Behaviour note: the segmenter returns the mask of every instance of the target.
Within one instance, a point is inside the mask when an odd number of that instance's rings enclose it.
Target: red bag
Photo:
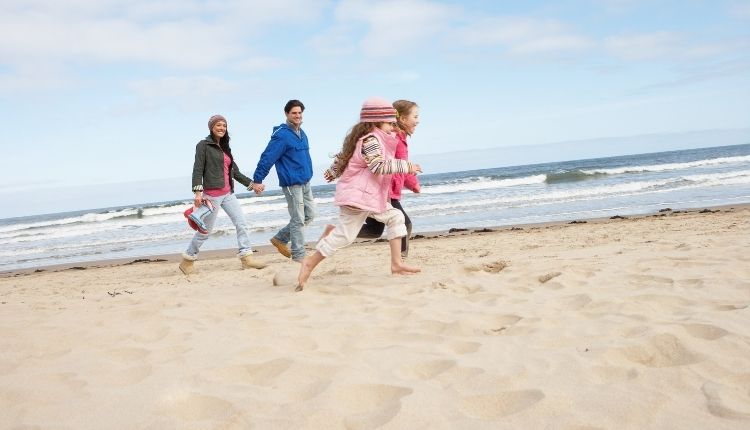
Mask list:
[[[194,206],[192,206],[182,213],[187,220],[188,224],[192,229],[197,231],[203,234],[208,234],[208,231],[205,227],[201,221],[200,225],[194,220],[194,216],[190,217],[197,208]],[[212,212],[214,209],[214,207],[210,200],[204,199],[202,204],[200,208],[203,213],[199,219],[201,219]]]

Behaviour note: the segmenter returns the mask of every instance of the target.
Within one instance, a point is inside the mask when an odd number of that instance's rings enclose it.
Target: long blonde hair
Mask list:
[[[336,178],[340,177],[346,168],[356,148],[358,140],[364,136],[372,132],[380,123],[366,122],[361,122],[356,124],[350,129],[345,138],[341,150],[336,156],[337,160]]]
[[[393,106],[397,112],[397,125],[398,131],[403,132],[410,136],[411,134],[406,132],[402,122],[402,118],[409,114],[414,107],[418,107],[417,103],[409,100],[400,99],[393,102]]]

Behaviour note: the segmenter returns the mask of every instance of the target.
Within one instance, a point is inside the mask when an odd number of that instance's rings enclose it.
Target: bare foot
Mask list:
[[[331,233],[330,232],[335,228],[335,226],[331,224],[327,224],[324,230],[319,239],[320,240],[321,240]]]
[[[298,285],[295,290],[297,292],[302,291],[314,267],[311,263],[310,257],[305,257],[301,262],[300,269],[298,277]]]
[[[421,269],[417,267],[407,265],[403,263],[397,265],[392,263],[391,270],[391,274],[400,274],[407,275],[416,273],[421,272]]]

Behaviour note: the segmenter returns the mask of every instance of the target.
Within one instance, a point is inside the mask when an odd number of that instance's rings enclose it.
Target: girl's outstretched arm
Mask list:
[[[324,179],[328,182],[332,182],[334,180],[339,176],[340,162],[340,153],[334,156],[334,159],[330,167],[323,172]]]
[[[383,157],[382,145],[378,139],[373,136],[369,136],[362,142],[362,151],[369,170],[378,175],[400,173],[415,173],[420,170],[418,165],[415,165],[407,160],[391,159],[386,161]]]

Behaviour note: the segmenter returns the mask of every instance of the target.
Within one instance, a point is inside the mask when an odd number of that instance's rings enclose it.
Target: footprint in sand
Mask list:
[[[683,326],[690,335],[697,338],[708,340],[715,340],[720,338],[728,334],[728,331],[719,327],[707,324],[683,324]]]
[[[142,365],[123,369],[109,369],[106,373],[94,376],[95,375],[87,375],[86,377],[90,380],[95,379],[98,386],[104,385],[121,386],[128,386],[136,384],[142,381],[152,374],[152,367],[149,365]]]
[[[133,361],[141,360],[151,353],[147,350],[142,348],[135,348],[127,347],[125,348],[119,348],[108,350],[106,353],[107,356],[113,359],[129,363]]]
[[[288,370],[294,362],[288,359],[274,359],[262,363],[225,367],[210,371],[206,376],[211,380],[224,383],[245,384],[251,385],[266,386],[272,385],[280,375]]]
[[[560,308],[564,310],[578,310],[584,307],[589,304],[593,300],[586,294],[577,294],[560,298],[559,300]]]
[[[481,343],[468,341],[450,341],[447,345],[450,350],[454,353],[459,354],[464,354],[473,353],[479,350]]]
[[[510,314],[506,315],[499,315],[492,318],[486,324],[492,328],[486,328],[481,330],[482,333],[488,335],[499,335],[504,333],[508,329],[520,321],[522,317],[515,315]]]
[[[333,387],[326,392],[328,398],[326,404],[336,405],[336,409],[340,411],[346,411],[345,428],[376,428],[385,424],[398,414],[401,408],[401,398],[410,394],[414,391],[410,388],[381,384],[353,384]]]
[[[683,346],[682,342],[676,336],[669,334],[661,334],[651,337],[646,344],[628,347],[621,349],[622,354],[630,361],[641,364],[645,366],[658,368],[663,367],[680,366],[695,363],[701,361],[700,357]]]
[[[521,390],[519,391],[508,391],[487,395],[468,396],[462,399],[459,405],[459,409],[465,414],[473,418],[486,419],[495,419],[519,412],[532,406],[546,397],[543,392],[539,390]]]
[[[163,414],[187,421],[205,420],[212,419],[216,420],[221,419],[238,414],[238,411],[228,402],[217,397],[204,395],[195,393],[177,393],[169,395],[162,400],[162,407],[160,408]]]
[[[639,374],[637,370],[633,368],[609,366],[593,366],[587,374],[588,378],[593,380],[596,384],[610,384],[627,382],[637,378]]]
[[[455,360],[432,360],[409,365],[405,365],[396,370],[397,375],[402,378],[412,380],[426,380],[431,379],[440,374],[450,369],[456,365]]]
[[[169,333],[171,329],[164,327],[157,329],[153,329],[149,331],[144,331],[138,334],[133,336],[133,340],[143,343],[153,343],[158,341],[166,337]]]
[[[714,382],[709,381],[704,384],[701,389],[706,399],[708,409],[711,414],[720,418],[736,420],[750,420],[750,409],[747,408],[747,400],[742,394],[730,388]],[[740,411],[730,408],[727,404],[737,407],[743,408],[748,410],[748,412]]]
[[[503,260],[497,260],[497,261],[475,265],[466,266],[464,269],[468,272],[479,272],[494,273],[498,273],[503,270],[511,264],[507,261]]]
[[[748,305],[742,305],[726,304],[724,305],[716,305],[715,304],[714,309],[720,311],[731,311],[744,309],[748,307]]]
[[[55,383],[60,383],[77,392],[79,392],[89,384],[82,379],[80,379],[76,373],[66,372],[61,373],[57,373],[49,377]]]

